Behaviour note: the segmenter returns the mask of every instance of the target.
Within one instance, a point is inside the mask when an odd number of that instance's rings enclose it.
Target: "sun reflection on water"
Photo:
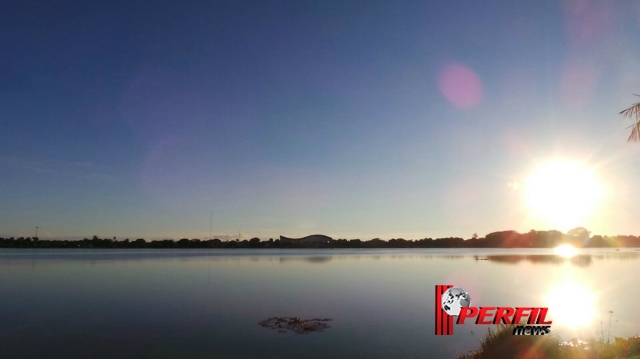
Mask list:
[[[586,287],[577,282],[572,280],[568,280],[558,284],[549,291],[545,298],[545,302],[549,310],[549,316],[554,324],[566,326],[575,329],[586,327],[593,323],[596,316],[596,311],[595,307],[596,297],[594,293]]]
[[[571,245],[567,244],[562,244],[564,245],[560,245],[554,249],[554,252],[558,255],[565,258],[570,258],[576,255],[578,251],[576,248]]]

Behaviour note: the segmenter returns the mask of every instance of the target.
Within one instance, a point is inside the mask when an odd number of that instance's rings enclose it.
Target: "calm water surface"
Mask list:
[[[422,358],[452,358],[476,348],[487,327],[472,325],[456,326],[454,336],[434,336],[434,285],[453,284],[469,291],[474,306],[550,306],[554,322],[551,332],[567,339],[576,336],[626,336],[640,334],[639,288],[640,253],[637,249],[611,250],[584,250],[571,259],[555,256],[552,251],[533,250],[280,250],[17,250],[0,249],[0,358],[410,358],[416,353]],[[324,332],[305,335],[285,334],[259,327],[257,322],[275,316],[288,316],[332,318],[331,328]]]

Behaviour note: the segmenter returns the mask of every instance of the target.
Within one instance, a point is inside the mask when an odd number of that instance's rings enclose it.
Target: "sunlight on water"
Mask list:
[[[593,323],[596,314],[595,305],[595,297],[594,293],[584,286],[573,280],[568,280],[558,284],[549,291],[545,298],[546,305],[549,307],[550,318],[553,320],[553,324],[563,325],[573,329],[586,327]]]
[[[453,358],[478,348],[478,340],[483,338],[488,326],[470,323],[456,326],[454,336],[435,336],[434,286],[443,283],[455,285],[469,292],[472,306],[549,307],[545,320],[552,320],[551,332],[562,340],[588,339],[596,333],[600,337],[625,337],[637,334],[640,311],[633,291],[637,284],[636,274],[640,269],[640,252],[627,251],[579,249],[577,255],[567,260],[548,249],[318,249],[308,250],[231,250],[90,250],[0,249],[0,289],[3,304],[0,308],[0,346],[3,359],[51,358],[53,353],[59,358],[136,359],[141,357],[267,359],[365,358],[369,359],[412,358],[415,352],[421,358]],[[277,317],[331,318],[330,329],[305,335],[268,330],[258,325],[262,320]]]
[[[571,245],[565,244],[559,246],[554,249],[554,252],[558,255],[565,258],[570,258],[576,255],[578,251],[576,248]]]

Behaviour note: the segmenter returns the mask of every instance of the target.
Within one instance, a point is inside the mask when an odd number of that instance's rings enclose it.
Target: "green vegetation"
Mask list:
[[[537,336],[525,335],[513,335],[513,325],[500,325],[494,330],[489,329],[487,335],[481,342],[480,349],[469,354],[458,357],[458,359],[491,359],[495,358],[508,359],[629,359],[640,358],[640,337],[622,338],[616,338],[612,341],[604,340],[604,338],[592,339],[585,341],[574,339],[568,342],[562,342],[558,336],[550,335]]]

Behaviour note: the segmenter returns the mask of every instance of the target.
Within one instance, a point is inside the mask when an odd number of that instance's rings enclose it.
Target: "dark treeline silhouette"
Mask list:
[[[527,233],[519,233],[515,231],[504,231],[491,233],[481,238],[474,234],[471,239],[456,238],[452,237],[448,238],[409,240],[400,238],[387,240],[375,239],[364,241],[357,239],[339,239],[326,243],[311,243],[307,242],[291,243],[282,243],[277,239],[270,239],[266,241],[259,239],[223,241],[219,239],[202,240],[184,238],[176,241],[169,239],[148,241],[142,238],[133,240],[120,240],[94,237],[80,240],[43,240],[35,237],[19,238],[0,238],[0,248],[552,248],[562,244],[570,244],[576,247],[599,248],[640,247],[640,237],[628,235],[624,236],[590,236],[586,229],[579,227],[570,231],[565,234],[559,231],[531,231]]]

